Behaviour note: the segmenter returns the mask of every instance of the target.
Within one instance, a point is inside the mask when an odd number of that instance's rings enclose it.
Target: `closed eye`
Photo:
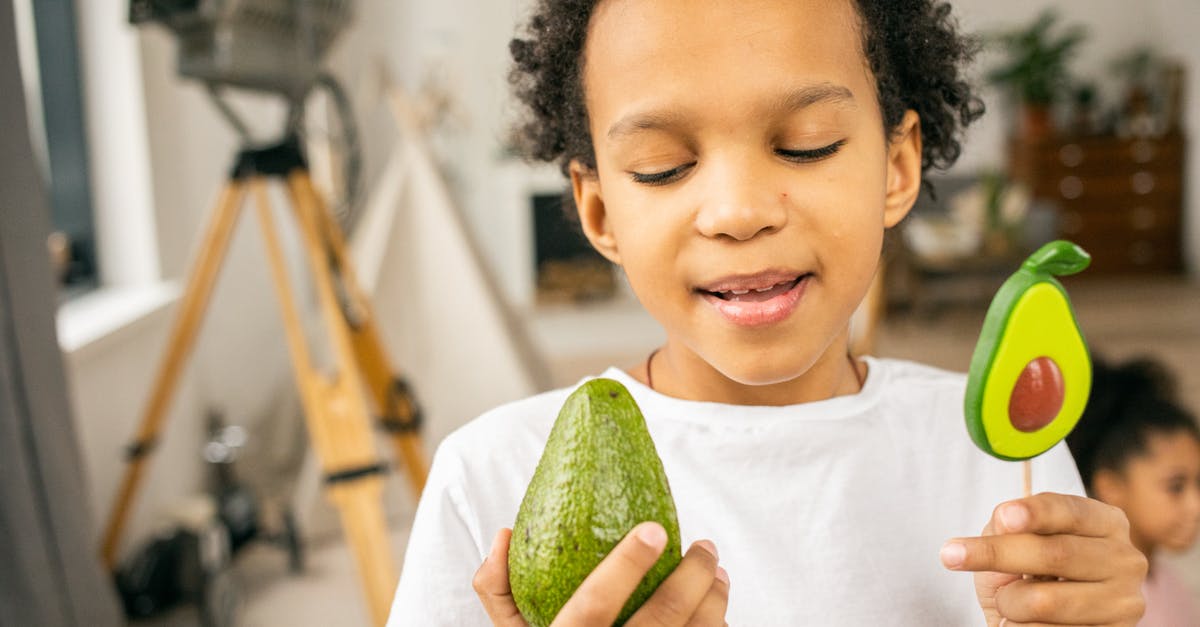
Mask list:
[[[802,163],[817,161],[827,158],[836,154],[847,142],[843,139],[826,146],[820,148],[807,150],[796,150],[776,149],[775,153],[782,157],[791,161]]]
[[[671,182],[679,178],[689,169],[696,164],[689,163],[668,170],[652,173],[628,172],[635,183],[651,185],[663,185]]]

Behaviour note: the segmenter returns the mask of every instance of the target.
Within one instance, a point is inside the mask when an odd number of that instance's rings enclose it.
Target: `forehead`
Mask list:
[[[858,15],[851,0],[603,0],[591,19],[585,50],[584,81],[589,113],[602,117],[619,115],[621,108],[638,105],[697,105],[732,110],[746,109],[762,98],[775,98],[802,85],[823,84],[847,87],[858,102],[874,102],[874,87],[863,51]]]
[[[1191,432],[1181,429],[1168,432],[1154,432],[1147,437],[1146,444],[1147,449],[1143,461],[1152,465],[1167,466],[1200,466],[1200,444]]]

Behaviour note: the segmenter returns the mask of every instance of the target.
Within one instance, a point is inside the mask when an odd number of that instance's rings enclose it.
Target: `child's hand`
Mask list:
[[[1095,500],[1059,494],[1045,493],[999,505],[981,537],[952,539],[941,550],[942,563],[951,570],[974,571],[977,594],[989,627],[1017,627],[1028,623],[1060,625],[1135,625],[1145,609],[1141,589],[1147,569],[1147,559],[1130,543],[1128,522],[1122,510]]]
[[[596,626],[608,627],[613,624],[625,602],[661,554],[666,542],[665,532],[655,523],[642,523],[635,527],[586,578],[554,620],[553,627]],[[630,627],[705,626],[723,626],[729,591],[728,575],[718,566],[715,548],[711,542],[703,540],[693,544],[676,568],[626,624]],[[474,588],[494,624],[501,627],[527,627],[511,595],[507,566],[511,529],[502,529],[495,537],[490,553],[476,573],[473,582]],[[640,538],[647,535],[649,541]]]

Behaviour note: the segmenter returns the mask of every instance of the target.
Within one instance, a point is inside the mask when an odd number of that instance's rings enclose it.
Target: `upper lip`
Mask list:
[[[784,269],[774,269],[750,274],[735,274],[725,276],[697,287],[698,290],[709,292],[727,292],[737,290],[765,290],[781,283],[792,282],[808,273]]]

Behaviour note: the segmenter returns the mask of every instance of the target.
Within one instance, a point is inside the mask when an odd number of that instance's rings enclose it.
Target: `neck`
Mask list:
[[[860,391],[865,366],[849,358],[847,350],[847,334],[843,333],[804,371],[793,378],[763,384],[739,382],[718,371],[702,358],[679,343],[671,340],[648,361],[649,371],[644,366],[631,374],[644,383],[651,381],[655,390],[666,395],[682,399],[730,404],[779,406],[824,400],[837,396],[854,394]]]

